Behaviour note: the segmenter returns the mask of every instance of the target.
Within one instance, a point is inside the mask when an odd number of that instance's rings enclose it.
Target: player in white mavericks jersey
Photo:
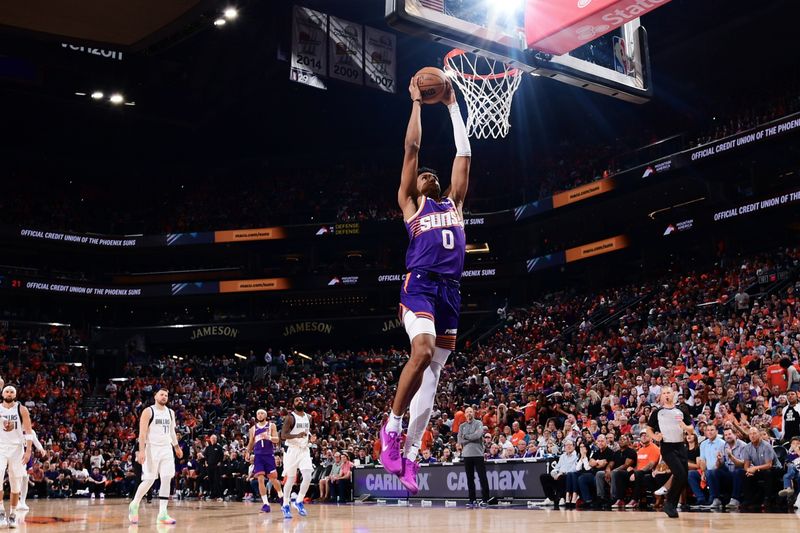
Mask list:
[[[311,418],[305,411],[305,405],[301,397],[295,397],[293,401],[293,411],[284,418],[281,430],[281,438],[287,446],[287,450],[284,456],[284,468],[283,472],[286,480],[282,509],[285,519],[292,519],[290,507],[291,488],[296,478],[297,470],[300,470],[302,477],[301,485],[295,500],[292,504],[301,516],[307,516],[303,501],[309,487],[313,473],[313,466],[308,442],[313,442],[314,438],[310,436]]]
[[[139,449],[135,460],[142,465],[142,480],[133,499],[129,505],[129,519],[132,524],[138,524],[139,518],[138,514],[140,501],[147,494],[157,478],[160,478],[159,501],[160,510],[157,520],[159,524],[176,524],[175,520],[168,515],[167,510],[171,480],[175,474],[174,455],[181,459],[183,454],[179,445],[175,429],[175,415],[173,410],[167,407],[169,396],[168,390],[162,388],[155,393],[155,404],[144,409],[140,417],[139,438]]]
[[[30,460],[32,444],[31,421],[28,409],[16,401],[16,389],[10,385],[3,388],[2,394],[3,400],[0,406],[0,422],[2,426],[0,433],[0,481],[4,478],[6,470],[8,468],[10,491],[10,511],[7,518],[2,502],[3,492],[0,485],[0,527],[17,528],[16,513],[20,493],[21,483],[25,473],[25,464]],[[25,446],[20,445],[24,442]]]

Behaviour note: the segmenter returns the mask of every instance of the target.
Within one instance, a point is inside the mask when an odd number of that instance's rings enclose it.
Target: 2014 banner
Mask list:
[[[290,80],[321,89],[327,89],[323,78],[327,72],[327,62],[326,43],[327,37],[328,15],[305,7],[293,6],[292,51],[290,74]]]

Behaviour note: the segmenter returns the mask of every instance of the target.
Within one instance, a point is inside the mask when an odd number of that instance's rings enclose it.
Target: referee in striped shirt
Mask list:
[[[671,486],[667,494],[663,510],[671,518],[678,518],[677,507],[680,495],[688,483],[688,453],[684,438],[684,434],[694,431],[690,415],[675,406],[675,394],[672,388],[663,388],[660,397],[660,407],[653,411],[648,422],[648,429],[652,438],[661,443],[661,456],[670,469],[673,477]]]

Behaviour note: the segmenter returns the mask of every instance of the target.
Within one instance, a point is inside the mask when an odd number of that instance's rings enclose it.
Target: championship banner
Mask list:
[[[554,195],[552,198],[553,208],[559,208],[577,202],[602,194],[609,192],[615,188],[615,183],[614,178],[606,178]]]
[[[619,235],[611,238],[598,241],[569,249],[565,251],[566,257],[566,262],[568,263],[607,253],[623,249],[629,245],[629,240],[627,236],[623,235]]]
[[[290,75],[290,80],[321,89],[327,89],[322,78],[327,74],[326,38],[328,19],[327,15],[305,7],[294,6],[293,13],[292,52]]]
[[[365,30],[364,51],[364,62],[367,86],[373,88],[392,93],[396,93],[396,39],[395,35],[366,26]]]
[[[520,499],[539,499],[545,497],[539,477],[549,471],[550,460],[523,460],[486,461],[487,478],[489,485],[489,491],[494,497]],[[422,464],[417,475],[418,493],[412,498],[441,499],[468,499],[467,479],[464,465],[459,463],[451,464]],[[396,476],[386,473],[382,467],[370,466],[355,466],[353,470],[353,495],[356,499],[364,495],[376,498],[409,498],[409,494]],[[480,491],[480,482],[476,473],[475,478],[476,489]]]
[[[363,26],[334,16],[329,16],[329,36],[330,44],[329,48],[330,68],[329,77],[360,85],[364,83],[363,64]]]
[[[270,228],[261,228],[234,230],[218,231],[214,232],[214,243],[240,242],[282,239],[286,239],[286,233],[283,227],[272,227]]]

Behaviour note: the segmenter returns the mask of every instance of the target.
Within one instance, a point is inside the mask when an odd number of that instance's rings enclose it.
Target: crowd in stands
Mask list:
[[[558,459],[563,477],[548,485],[550,503],[602,506],[612,503],[632,507],[647,504],[645,497],[670,479],[649,434],[642,432],[663,388],[676,390],[679,406],[691,415],[697,434],[689,441],[692,491],[685,496],[687,506],[791,505],[796,487],[800,407],[796,405],[800,384],[800,285],[797,281],[800,259],[799,249],[782,249],[694,272],[674,274],[642,284],[628,284],[589,294],[551,294],[528,307],[509,310],[500,328],[486,341],[453,354],[443,373],[432,421],[423,439],[421,462],[458,462],[461,450],[455,437],[466,406],[472,406],[485,427],[485,451],[487,460],[536,457]],[[319,351],[306,360],[277,349],[251,358],[131,355],[119,378],[91,388],[86,368],[52,362],[47,349],[63,341],[65,328],[38,331],[21,361],[8,347],[9,326],[0,338],[5,361],[3,379],[20,387],[19,397],[32,409],[34,425],[48,452],[30,472],[36,495],[55,497],[83,495],[130,495],[137,481],[133,460],[138,414],[161,386],[169,389],[184,455],[178,464],[175,490],[180,497],[247,499],[254,493],[251,471],[244,455],[247,431],[258,408],[264,408],[280,428],[293,395],[303,395],[313,421],[314,499],[348,500],[353,466],[376,463],[379,451],[378,433],[399,371],[408,354],[403,349],[341,352]],[[770,466],[748,474],[763,458]],[[753,449],[775,453],[758,458]]]
[[[360,156],[356,162],[326,164],[324,168],[300,166],[279,167],[256,161],[242,162],[231,168],[209,170],[199,175],[173,180],[140,180],[141,186],[122,195],[112,193],[103,183],[67,178],[57,182],[30,177],[28,168],[9,171],[8,190],[0,199],[0,223],[16,227],[22,219],[30,227],[111,234],[156,234],[297,224],[375,220],[397,220],[402,217],[394,199],[399,168],[382,162],[367,162]],[[532,199],[541,198],[588,183],[667,154],[654,152],[647,161],[630,156],[631,152],[660,139],[677,136],[680,140],[663,145],[671,152],[710,142],[800,110],[800,92],[790,84],[775,94],[755,94],[729,101],[723,99],[704,111],[709,116],[683,117],[664,122],[660,131],[643,131],[640,127],[618,132],[614,139],[586,142],[572,140],[534,150],[534,167],[515,169],[514,162],[500,166],[475,159],[473,188],[484,188],[467,200],[466,211],[482,212],[512,208]],[[114,217],[108,217],[110,204],[114,205]],[[30,201],[18,201],[22,198],[36,198]]]

